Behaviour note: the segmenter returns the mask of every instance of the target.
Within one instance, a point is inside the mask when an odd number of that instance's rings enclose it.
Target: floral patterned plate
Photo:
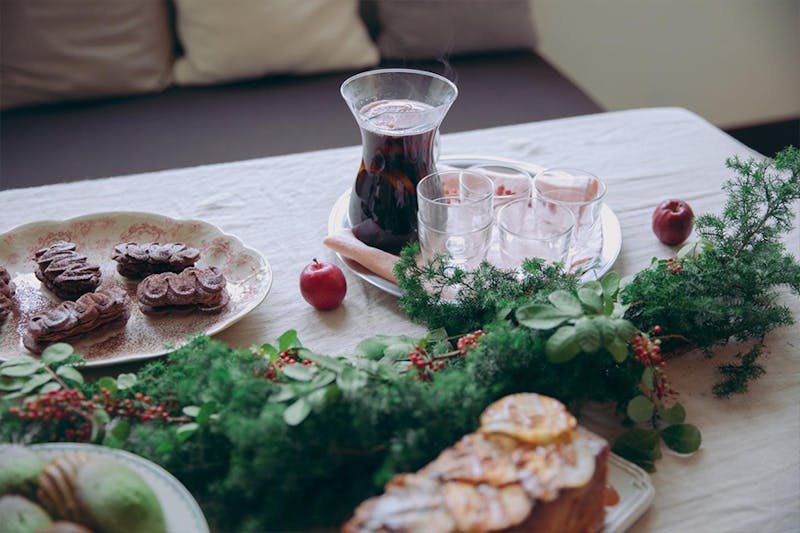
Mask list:
[[[12,313],[0,327],[0,362],[28,352],[22,345],[21,337],[31,316],[61,301],[45,288],[34,275],[35,265],[32,259],[35,251],[58,240],[73,241],[80,252],[102,267],[102,286],[116,285],[125,289],[130,297],[130,318],[125,327],[89,333],[76,340],[70,340],[77,352],[87,358],[87,366],[100,366],[151,358],[164,354],[185,342],[187,338],[197,334],[214,334],[234,324],[264,300],[272,285],[272,272],[269,263],[259,252],[245,246],[237,237],[225,233],[212,224],[198,220],[178,220],[157,214],[130,212],[92,214],[62,221],[40,221],[20,226],[0,235],[0,262],[9,272],[16,287],[15,305]],[[219,314],[192,313],[184,316],[148,317],[142,314],[136,302],[136,283],[119,275],[111,255],[114,245],[126,242],[182,242],[201,251],[198,267],[217,266],[226,276],[230,302]]]

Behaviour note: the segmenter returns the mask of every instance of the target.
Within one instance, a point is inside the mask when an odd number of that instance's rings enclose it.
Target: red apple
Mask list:
[[[344,299],[347,288],[346,279],[341,269],[333,264],[315,260],[304,268],[300,276],[300,288],[303,298],[317,310],[331,310],[337,308]]]
[[[653,213],[652,224],[652,230],[661,242],[667,245],[676,245],[685,241],[692,231],[694,215],[692,210],[686,202],[675,199],[671,199],[665,201],[658,205]]]

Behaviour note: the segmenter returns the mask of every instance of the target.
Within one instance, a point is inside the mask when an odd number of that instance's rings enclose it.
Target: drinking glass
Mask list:
[[[489,163],[470,166],[469,169],[475,169],[483,171],[492,181],[494,189],[494,195],[493,202],[495,214],[504,205],[516,199],[523,198],[529,198],[532,194],[532,176],[528,171],[516,165],[510,164]]]
[[[551,168],[538,173],[533,180],[534,195],[543,199],[568,208],[575,217],[575,233],[571,250],[570,265],[572,270],[590,268],[598,259],[602,249],[603,237],[600,217],[602,202],[606,192],[606,186],[600,178],[586,171],[572,168]]]
[[[519,268],[525,259],[540,258],[548,262],[567,265],[575,222],[572,211],[566,207],[540,198],[524,198],[511,201],[499,210],[497,216],[497,223],[501,263],[506,268]]]
[[[467,270],[475,269],[485,258],[490,244],[493,222],[492,200],[494,191],[492,181],[482,171],[455,169],[437,171],[423,178],[417,186],[418,206],[418,231],[423,260],[427,261],[439,254],[448,256],[448,264]]]

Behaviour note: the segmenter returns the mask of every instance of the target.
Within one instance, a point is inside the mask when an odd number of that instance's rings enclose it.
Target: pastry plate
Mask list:
[[[187,489],[173,476],[161,467],[141,457],[125,451],[97,445],[70,443],[48,443],[44,444],[31,445],[30,448],[48,460],[67,452],[80,452],[95,458],[105,458],[121,462],[138,473],[154,492],[161,506],[166,523],[168,533],[182,533],[190,531],[194,533],[209,533],[209,527],[199,506]]]
[[[583,272],[581,279],[585,281],[595,280],[601,277],[611,269],[621,250],[622,238],[619,221],[616,215],[607,204],[602,204],[600,215],[602,231],[602,245],[596,260],[591,269]],[[479,164],[510,164],[519,166],[528,170],[532,175],[543,170],[542,166],[504,158],[494,157],[465,155],[441,156],[438,167],[443,168],[451,167],[464,168]],[[337,254],[340,260],[356,275],[369,283],[390,294],[397,296],[403,295],[401,289],[395,284],[382,278],[354,261]],[[349,189],[339,197],[331,210],[328,221],[328,233],[333,234],[350,229],[350,224],[348,214],[350,195]]]
[[[651,505],[655,496],[655,490],[649,476],[644,470],[632,463],[612,453],[609,457],[608,483],[619,494],[620,500],[616,505],[606,507],[605,523],[603,533],[622,533],[628,530],[636,521]]]
[[[135,212],[113,212],[92,214],[61,221],[39,221],[20,226],[0,235],[0,264],[7,268],[16,286],[15,304],[12,313],[0,327],[0,362],[21,354],[31,354],[22,346],[21,337],[31,316],[61,301],[43,286],[35,276],[34,252],[58,240],[74,242],[80,252],[101,266],[102,276],[101,287],[116,285],[126,289],[130,298],[130,318],[124,328],[101,330],[69,341],[87,360],[87,366],[101,366],[145,359],[162,355],[186,342],[187,338],[199,334],[211,335],[223,330],[242,318],[264,300],[272,285],[272,272],[268,261],[257,251],[247,247],[236,237],[207,222],[199,220],[179,220],[156,214]],[[201,250],[197,267],[217,266],[226,277],[230,303],[218,314],[191,313],[184,316],[148,317],[142,314],[136,302],[136,283],[117,274],[111,255],[114,245],[126,242],[181,242]]]

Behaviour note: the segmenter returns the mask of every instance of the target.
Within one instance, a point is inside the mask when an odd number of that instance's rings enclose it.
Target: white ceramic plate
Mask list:
[[[247,247],[236,237],[226,233],[210,223],[198,220],[178,220],[157,214],[130,212],[92,214],[62,221],[40,221],[20,226],[0,235],[0,264],[7,268],[16,286],[15,308],[0,329],[0,361],[29,352],[22,346],[21,337],[31,316],[61,301],[44,287],[34,275],[35,264],[32,259],[35,251],[59,240],[74,242],[80,251],[102,267],[102,286],[116,285],[125,289],[130,297],[130,318],[125,327],[90,333],[70,342],[87,360],[87,366],[100,366],[144,359],[162,355],[186,342],[187,337],[199,334],[212,335],[234,324],[264,300],[272,285],[272,270],[266,259],[257,251]],[[114,245],[126,242],[181,242],[199,249],[201,254],[197,267],[218,266],[226,277],[230,301],[224,310],[217,314],[192,313],[185,316],[148,317],[142,314],[136,302],[136,283],[119,275],[111,255]]]
[[[68,443],[50,443],[46,444],[31,445],[30,448],[45,458],[50,459],[67,452],[80,452],[95,457],[101,457],[121,462],[138,473],[154,492],[161,506],[169,533],[209,533],[209,527],[199,506],[187,489],[173,476],[161,467],[143,458],[126,451],[88,444]]]
[[[655,490],[648,474],[639,467],[614,454],[609,455],[609,465],[608,484],[616,490],[621,500],[615,505],[606,507],[605,525],[603,533],[622,533],[631,527],[636,521],[651,505],[655,495]]]
[[[602,228],[602,245],[593,267],[582,274],[582,280],[587,281],[599,279],[611,269],[621,250],[622,240],[620,225],[617,217],[608,205],[602,204],[600,216]],[[439,166],[444,168],[448,167],[463,168],[479,164],[512,164],[529,170],[532,175],[542,170],[541,166],[503,158],[481,156],[459,155],[457,156],[444,156],[439,159]],[[397,285],[380,277],[354,261],[337,254],[346,267],[359,277],[387,293],[400,297],[403,293]],[[348,215],[350,193],[349,189],[339,197],[331,210],[328,221],[328,233],[333,234],[351,228]]]

